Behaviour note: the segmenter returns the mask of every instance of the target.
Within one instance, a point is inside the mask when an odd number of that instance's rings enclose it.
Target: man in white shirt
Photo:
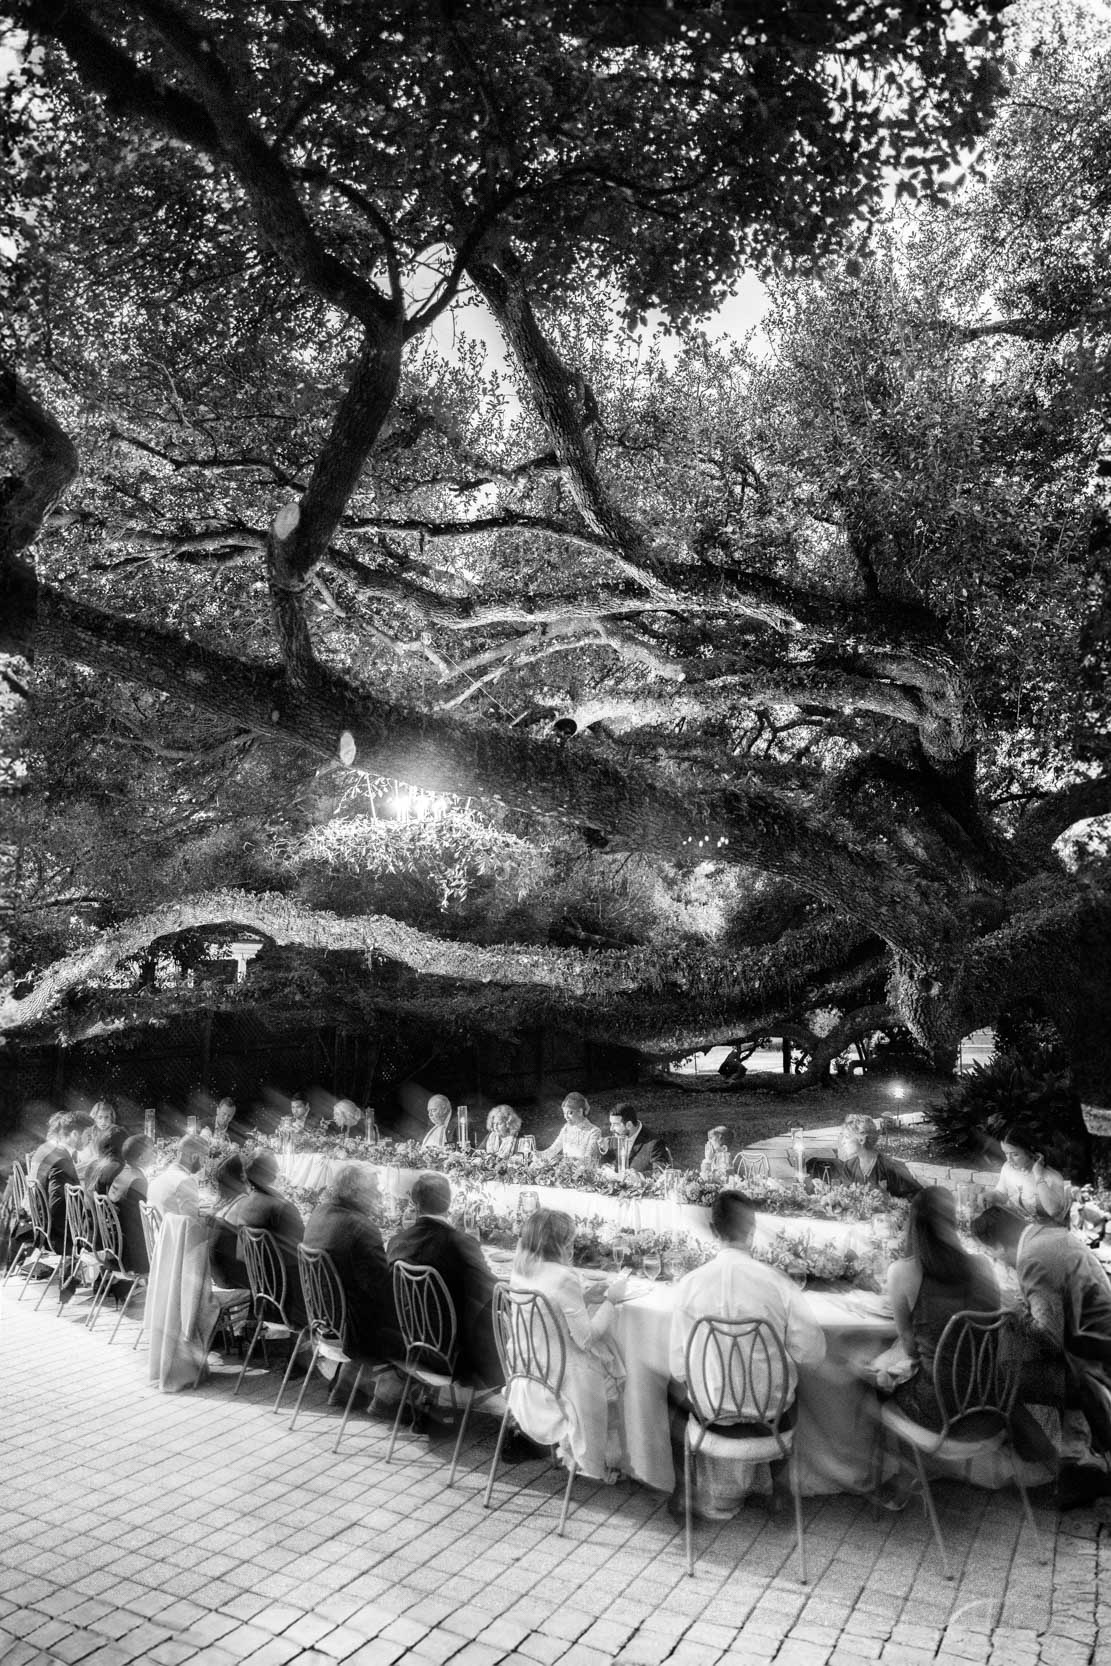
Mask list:
[[[173,1163],[150,1180],[147,1198],[149,1205],[163,1215],[173,1212],[198,1218],[200,1199],[199,1185],[195,1177],[204,1162],[207,1150],[205,1143],[195,1136],[186,1136],[179,1142]]]
[[[676,1286],[670,1337],[671,1399],[678,1412],[672,1428],[678,1438],[685,1432],[685,1409],[690,1406],[686,1384],[688,1340],[699,1318],[767,1319],[783,1343],[787,1361],[787,1392],[792,1404],[781,1425],[792,1425],[799,1366],[817,1365],[825,1358],[825,1336],[802,1292],[780,1271],[754,1260],[750,1252],[757,1218],[753,1204],[740,1192],[725,1190],[718,1194],[711,1211],[711,1227],[721,1246],[713,1261],[687,1274]],[[751,1467],[743,1464],[743,1446],[738,1439],[738,1460],[725,1463],[700,1457],[695,1464],[695,1514],[714,1520],[729,1519],[738,1510],[751,1481]],[[724,1433],[747,1421],[750,1433],[768,1385],[758,1354],[753,1359],[753,1380],[745,1403],[725,1408],[715,1428]],[[713,1381],[713,1355],[705,1360],[706,1386],[711,1394],[719,1392],[720,1380]],[[678,1497],[672,1507],[682,1507]]]

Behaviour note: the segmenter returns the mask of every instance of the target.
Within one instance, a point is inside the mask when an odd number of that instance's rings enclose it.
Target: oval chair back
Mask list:
[[[447,1287],[440,1273],[434,1267],[398,1261],[393,1264],[393,1291],[400,1329],[405,1346],[405,1365],[451,1378],[458,1357],[457,1316]]]
[[[66,1183],[65,1190],[67,1245],[67,1252],[70,1257],[79,1255],[83,1252],[95,1252],[98,1239],[98,1230],[93,1202],[80,1184]]]
[[[29,1183],[27,1171],[21,1161],[15,1163],[12,1169],[10,1203],[13,1218],[27,1211],[27,1195]]]
[[[285,1263],[273,1234],[265,1228],[245,1226],[239,1230],[241,1250],[252,1294],[252,1312],[257,1321],[274,1322],[295,1330],[287,1316],[288,1281]]]
[[[60,1270],[65,1260],[65,1240],[61,1254],[53,1250],[50,1234],[51,1223],[49,1198],[46,1189],[34,1181],[29,1181],[26,1196],[26,1210],[31,1229],[31,1241],[23,1262],[23,1278],[18,1299],[23,1300],[32,1272],[44,1262],[50,1267],[51,1273],[39,1298],[39,1305],[56,1272],[62,1277]]]
[[[688,1338],[686,1352],[686,1389],[696,1420],[705,1428],[713,1424],[758,1424],[775,1439],[780,1439],[779,1424],[794,1398],[787,1357],[782,1340],[770,1322],[763,1318],[737,1318],[703,1317],[697,1320]]]
[[[124,1271],[122,1226],[116,1207],[105,1194],[93,1194],[91,1200],[96,1219],[97,1233],[101,1255],[114,1270]]]
[[[308,1321],[309,1334],[315,1348],[319,1342],[328,1342],[346,1350],[347,1316],[346,1297],[333,1261],[326,1250],[302,1246],[298,1246],[297,1253]]]
[[[942,1439],[952,1434],[961,1439],[959,1424],[975,1415],[997,1415],[1002,1427],[1010,1421],[1016,1399],[1021,1362],[1019,1349],[1014,1340],[1014,1314],[1002,1309],[991,1312],[963,1311],[950,1317],[936,1348],[933,1370],[935,1389],[944,1419]]]
[[[35,1248],[43,1250],[50,1250],[50,1211],[48,1195],[45,1189],[36,1182],[30,1181],[28,1185],[26,1199],[26,1209],[31,1225]]]
[[[562,1392],[567,1363],[567,1350],[563,1324],[549,1300],[540,1293],[511,1291],[499,1284],[492,1295],[495,1339],[507,1389],[513,1380],[536,1383],[544,1387],[558,1400]]]
[[[162,1214],[156,1207],[151,1205],[144,1199],[139,1199],[140,1220],[149,1264],[153,1264],[157,1244],[162,1224]]]
[[[770,1164],[767,1154],[760,1152],[742,1152],[735,1157],[733,1165],[734,1173],[746,1182],[770,1178]]]

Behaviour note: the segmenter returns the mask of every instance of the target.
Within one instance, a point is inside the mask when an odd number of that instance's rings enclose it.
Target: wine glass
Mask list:
[[[617,1234],[613,1240],[612,1249],[612,1254],[615,1265],[619,1270],[623,1269],[628,1258],[628,1243],[623,1235]]]
[[[657,1250],[649,1250],[644,1252],[642,1259],[642,1270],[645,1277],[653,1281],[659,1278],[662,1268],[661,1256]]]

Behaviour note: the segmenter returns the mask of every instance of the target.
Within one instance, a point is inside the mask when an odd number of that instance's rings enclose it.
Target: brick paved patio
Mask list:
[[[660,1497],[633,1486],[577,1483],[566,1541],[554,1536],[559,1477],[534,1462],[503,1471],[494,1512],[480,1507],[493,1426],[480,1420],[451,1492],[444,1486],[450,1449],[408,1435],[388,1466],[382,1425],[354,1419],[340,1455],[330,1452],[337,1419],[314,1384],[305,1400],[314,1410],[293,1433],[271,1411],[275,1380],[253,1377],[233,1402],[233,1378],[217,1378],[199,1392],[164,1397],[146,1386],[144,1352],[133,1353],[130,1319],[110,1349],[107,1318],[90,1336],[72,1306],[59,1318],[51,1295],[37,1314],[10,1291],[1,1299],[4,1457],[0,1494],[0,1661],[6,1666],[40,1662],[124,1666],[131,1662],[391,1666],[402,1659],[416,1666],[610,1666],[711,1666],[720,1659],[791,1666],[852,1666],[865,1662],[1080,1666],[1111,1658],[1111,1507],[1058,1519],[1043,1506],[1036,1511],[1051,1562],[1037,1566],[1016,1496],[941,1484],[937,1494],[959,1576],[945,1583],[919,1507],[874,1521],[868,1504],[849,1498],[805,1501],[811,1586],[798,1585],[790,1511],[773,1520],[757,1507],[720,1529],[700,1527],[697,1578],[685,1577],[681,1538]]]

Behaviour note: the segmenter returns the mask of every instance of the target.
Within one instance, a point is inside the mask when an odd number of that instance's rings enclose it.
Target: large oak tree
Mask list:
[[[910,240],[842,263],[837,245],[883,208],[894,170],[907,192],[929,195],[984,124],[997,86],[991,4],[971,7],[960,31],[948,6],[456,5],[147,4],[11,6],[24,68],[8,85],[4,134],[12,183],[3,225],[12,360],[0,400],[14,458],[0,529],[3,635],[25,755],[12,805],[16,911],[33,918],[2,1014],[10,1031],[44,1023],[73,988],[154,939],[231,918],[276,940],[361,949],[417,972],[388,992],[393,1006],[491,981],[531,993],[513,1012],[564,1011],[660,1052],[840,1012],[816,1059],[883,1021],[906,1023],[936,1058],[1009,1001],[1036,994],[1079,1046],[1105,989],[1106,897],[1094,871],[1070,875],[1052,850],[1058,832],[1107,806],[1093,665],[1103,524],[1088,486],[1099,442],[1076,362],[1098,363],[1102,273],[1079,304],[1009,268],[998,291],[947,253],[954,220],[927,221]],[[781,270],[767,356],[689,341],[677,360],[632,351],[614,323],[656,308],[681,326],[716,303],[744,265]],[[382,776],[450,796],[451,865],[434,837],[411,860],[426,885],[450,869],[440,938],[350,801]],[[459,297],[480,296],[506,344],[510,382],[445,332]],[[1094,52],[1087,85],[1054,118],[1090,146],[1106,61]],[[1031,151],[1019,104],[1004,108],[996,144]],[[1101,205],[1076,194],[1075,226],[1091,228]],[[625,916],[581,906],[606,889]],[[390,925],[383,900],[427,935]],[[495,962],[490,942],[530,943]],[[51,950],[78,953],[36,976]],[[996,190],[992,213],[1022,212]]]

